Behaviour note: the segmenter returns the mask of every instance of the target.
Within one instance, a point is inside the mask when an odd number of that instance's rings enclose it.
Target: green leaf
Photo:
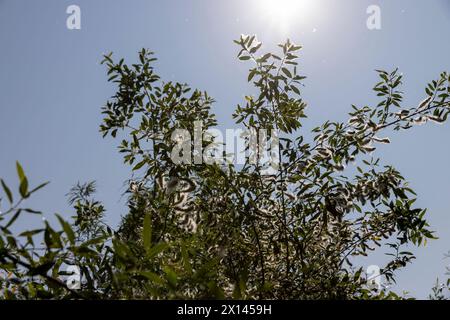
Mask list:
[[[70,243],[73,245],[75,244],[75,235],[69,223],[64,220],[60,215],[56,214],[57,217],[64,231],[65,232]]]
[[[24,237],[28,237],[33,236],[37,234],[41,233],[46,229],[37,229],[33,230],[29,230],[25,231],[20,234],[19,235],[19,236]]]
[[[41,215],[42,213],[43,212],[39,211],[29,208],[26,208],[22,210],[26,211],[25,212],[38,215]]]
[[[151,215],[148,213],[146,213],[144,217],[143,226],[143,238],[144,246],[148,254],[150,252],[152,245],[152,226]]]
[[[170,246],[166,243],[165,243],[162,242],[155,245],[148,251],[147,256],[150,259],[154,257],[169,247]]]
[[[11,204],[13,203],[13,196],[9,188],[5,183],[3,179],[1,179],[1,183],[5,193],[6,194],[8,199]]]
[[[50,229],[48,225],[47,225],[45,230],[44,231],[44,240],[47,248],[51,248],[53,245],[53,241],[51,235]]]
[[[268,53],[264,55],[258,59],[257,60],[258,63],[263,63],[265,62],[272,56],[271,53]]]
[[[143,160],[134,166],[132,170],[134,171],[138,170],[143,167],[146,163],[147,162],[145,159]]]
[[[257,71],[258,70],[254,69],[252,70],[251,70],[248,76],[248,82],[250,82],[253,78],[255,75]]]
[[[35,192],[41,189],[50,183],[48,180],[47,182],[43,183],[40,185],[36,187],[29,192],[30,195]]]
[[[29,196],[28,189],[28,181],[23,169],[20,163],[17,160],[16,164],[17,172],[19,179],[20,183],[19,190],[20,194],[23,198],[27,198]]]
[[[174,287],[177,285],[178,279],[177,275],[173,269],[168,266],[165,266],[162,268],[165,274],[166,274],[166,278],[170,285],[171,285]]]
[[[286,68],[282,68],[283,73],[290,78],[292,78],[292,75],[290,71]]]
[[[165,284],[165,281],[160,277],[156,274],[152,272],[148,271],[140,271],[136,273],[138,274],[145,277],[151,281],[158,284],[163,285]]]
[[[3,228],[8,228],[16,221],[19,216],[21,212],[21,209],[19,209],[13,216],[9,221],[5,227]]]
[[[292,85],[290,87],[296,94],[300,95],[300,91],[296,86]]]
[[[19,178],[20,182],[21,181],[26,178],[24,171],[21,165],[17,160],[16,163],[16,167]]]
[[[28,181],[26,177],[25,177],[21,180],[19,188],[20,195],[24,198],[28,198],[29,195],[28,190]]]
[[[251,52],[252,54],[258,51],[262,44],[261,42],[258,44],[250,50],[250,54]]]

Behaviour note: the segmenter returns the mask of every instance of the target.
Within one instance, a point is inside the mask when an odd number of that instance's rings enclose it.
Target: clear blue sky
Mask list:
[[[377,101],[371,89],[376,80],[374,69],[399,67],[405,76],[406,105],[416,103],[423,98],[425,85],[442,71],[450,71],[450,0],[384,0],[314,0],[314,6],[307,11],[295,12],[285,24],[269,18],[259,0],[181,0],[135,1],[97,0],[50,0],[42,1],[0,0],[0,176],[15,185],[15,161],[19,160],[35,184],[49,179],[52,183],[28,204],[51,214],[55,212],[70,216],[65,196],[71,185],[79,181],[98,180],[98,198],[104,202],[108,210],[107,219],[114,226],[125,212],[120,196],[124,190],[122,184],[129,174],[129,169],[124,166],[112,140],[102,138],[97,129],[101,119],[100,108],[115,90],[106,80],[105,71],[99,64],[102,53],[114,51],[115,55],[132,61],[141,47],[153,49],[158,55],[157,71],[167,80],[177,80],[208,91],[217,101],[214,110],[223,128],[234,128],[231,116],[235,106],[250,89],[246,81],[247,65],[236,61],[236,46],[231,42],[242,34],[256,33],[264,43],[263,50],[269,50],[288,37],[293,41],[304,45],[300,71],[307,75],[304,97],[309,103],[309,116],[304,128],[309,128],[328,119],[344,120],[350,104],[373,104]],[[393,135],[391,144],[379,150],[385,161],[397,167],[411,183],[419,196],[418,205],[429,208],[429,220],[440,238],[424,248],[413,249],[419,259],[398,274],[397,291],[407,290],[417,297],[426,297],[438,275],[442,276],[446,262],[442,255],[450,249],[450,146],[449,142],[450,122],[441,126],[431,124]],[[382,30],[371,31],[366,28],[366,9],[371,3],[381,6]],[[66,25],[66,9],[71,3],[81,7],[81,30],[67,30]],[[381,264],[384,259],[382,252],[370,258],[367,264]],[[21,219],[22,226],[33,224],[32,220]]]

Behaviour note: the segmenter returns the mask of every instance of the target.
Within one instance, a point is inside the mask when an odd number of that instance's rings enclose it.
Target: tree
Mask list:
[[[396,70],[389,72],[378,70],[379,82],[372,88],[381,101],[375,106],[352,107],[348,122],[326,122],[312,130],[312,139],[298,131],[306,117],[306,104],[300,91],[305,77],[296,71],[301,47],[288,41],[279,45],[281,54],[260,54],[261,43],[253,36],[242,36],[235,42],[239,47],[239,60],[253,62],[248,77],[258,94],[246,96],[244,104],[238,105],[232,117],[250,133],[245,138],[249,156],[241,167],[229,162],[206,161],[199,152],[219,142],[204,132],[199,132],[195,122],[201,121],[204,131],[218,124],[211,110],[214,101],[205,91],[193,90],[186,84],[162,81],[153,68],[154,54],[144,48],[139,54],[139,62],[128,66],[123,60],[115,62],[110,54],[103,56],[109,78],[117,87],[117,92],[103,107],[104,120],[100,128],[103,135],[119,139],[119,149],[133,173],[128,190],[128,210],[116,230],[103,223],[104,207],[91,197],[96,187],[91,183],[78,185],[71,190],[70,199],[76,211],[74,222],[70,223],[58,216],[62,230],[56,231],[47,221],[44,228],[13,234],[11,228],[18,216],[27,212],[40,214],[14,203],[12,193],[2,180],[2,186],[12,206],[1,216],[0,251],[0,269],[10,272],[14,277],[1,281],[8,286],[4,294],[7,298],[131,298],[135,299],[166,298],[227,298],[312,299],[399,298],[392,292],[374,290],[367,286],[363,270],[352,266],[353,257],[364,255],[377,248],[386,247],[392,249],[392,259],[381,271],[388,280],[395,281],[395,271],[414,259],[414,255],[401,249],[407,244],[421,245],[435,238],[426,220],[426,210],[414,206],[416,195],[399,172],[375,156],[377,144],[390,142],[386,135],[396,130],[405,130],[429,121],[444,123],[450,111],[450,74],[445,72],[427,85],[424,100],[411,108],[402,107],[403,94],[400,90],[402,75]],[[80,266],[81,290],[72,289],[60,278],[66,265]],[[21,200],[28,197],[37,190],[29,191],[26,176],[18,164]],[[269,162],[260,155],[267,144],[275,145],[278,151],[270,153]],[[44,251],[39,251],[35,244],[36,239],[44,241]],[[186,138],[200,135],[204,139],[200,142]]]

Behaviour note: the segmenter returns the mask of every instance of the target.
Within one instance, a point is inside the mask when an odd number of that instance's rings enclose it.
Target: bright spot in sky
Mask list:
[[[304,22],[313,15],[314,11],[317,7],[317,0],[258,0],[261,9],[263,18],[266,20],[270,21],[272,27],[279,27],[285,31],[290,28],[288,27],[298,20]]]

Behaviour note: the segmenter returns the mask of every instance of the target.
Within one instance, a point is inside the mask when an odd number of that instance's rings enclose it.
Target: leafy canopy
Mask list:
[[[260,53],[261,45],[254,36],[242,36],[235,42],[239,48],[238,59],[252,64],[247,80],[255,86],[256,94],[246,96],[243,104],[237,106],[233,116],[237,123],[249,130],[273,130],[279,133],[277,140],[266,135],[262,140],[278,142],[277,169],[268,175],[265,163],[247,161],[241,168],[231,163],[173,163],[172,152],[177,143],[173,138],[174,130],[183,129],[195,136],[194,122],[201,120],[205,130],[216,126],[217,122],[211,110],[214,101],[206,92],[191,89],[187,84],[163,81],[154,71],[154,54],[145,49],[139,52],[139,61],[129,66],[122,60],[114,61],[111,54],[103,56],[109,78],[118,90],[103,108],[104,119],[100,127],[101,134],[118,140],[118,149],[132,173],[127,192],[127,209],[118,228],[111,228],[103,220],[105,208],[93,198],[95,183],[79,184],[69,192],[69,199],[75,210],[75,217],[70,223],[57,214],[59,229],[45,221],[42,228],[15,233],[11,228],[21,215],[42,213],[22,207],[23,201],[45,185],[30,190],[23,168],[16,165],[20,183],[18,200],[2,179],[1,184],[11,207],[0,215],[0,270],[10,275],[0,280],[5,298],[20,299],[53,298],[130,298],[134,299],[173,298],[313,299],[398,298],[393,292],[374,290],[368,286],[362,269],[353,266],[356,257],[366,255],[377,248],[386,247],[391,250],[391,260],[382,269],[382,275],[395,282],[395,271],[414,259],[413,254],[402,249],[406,244],[423,245],[429,239],[435,238],[426,220],[426,210],[415,206],[416,195],[399,172],[376,157],[377,145],[390,142],[388,134],[430,121],[441,123],[446,120],[450,111],[450,73],[444,72],[426,86],[423,101],[412,107],[403,107],[402,76],[397,69],[391,72],[377,70],[379,79],[373,89],[380,102],[374,106],[352,106],[347,122],[326,121],[306,135],[300,129],[306,117],[306,106],[301,89],[306,77],[299,72],[298,63],[302,47],[288,41],[279,45],[280,53]],[[72,289],[65,281],[67,266],[80,267],[81,289]],[[191,141],[187,146],[194,151],[196,145]],[[201,146],[206,147],[211,140],[206,139]]]

